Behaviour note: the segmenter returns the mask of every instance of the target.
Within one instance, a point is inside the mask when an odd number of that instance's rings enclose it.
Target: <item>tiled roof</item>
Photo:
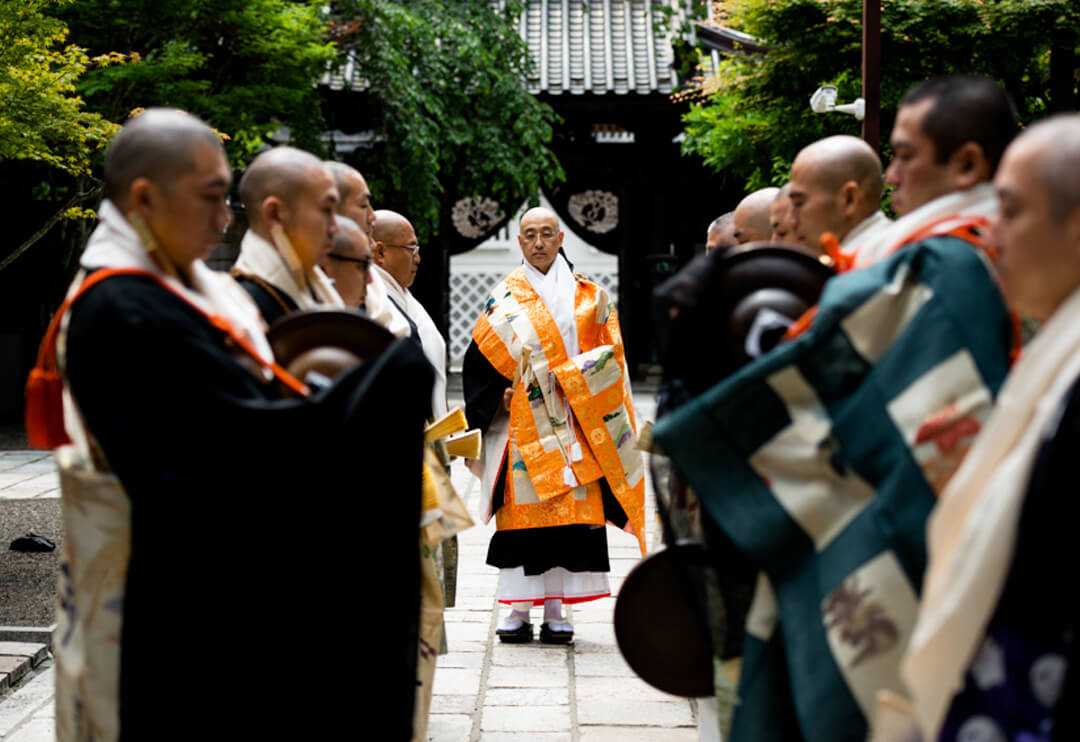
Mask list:
[[[530,0],[521,20],[520,32],[529,48],[535,67],[526,81],[530,92],[554,94],[653,93],[670,94],[675,85],[671,36],[665,16],[657,10],[666,4],[660,0]]]
[[[674,33],[662,8],[670,4],[670,0],[529,0],[520,20],[519,30],[528,47],[535,67],[526,80],[529,91],[534,94],[671,93],[676,84],[671,43]],[[350,58],[341,69],[325,76],[321,83],[335,90],[343,89],[345,80],[352,80],[352,90],[364,90],[367,86]]]

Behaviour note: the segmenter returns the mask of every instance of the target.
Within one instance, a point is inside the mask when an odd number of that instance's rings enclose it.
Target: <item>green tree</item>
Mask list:
[[[517,0],[496,4],[483,0],[341,0],[333,5],[337,37],[345,55],[340,62],[353,61],[363,82],[357,89],[364,106],[363,122],[375,132],[379,146],[362,155],[360,166],[380,203],[405,205],[421,239],[428,239],[437,232],[441,214],[445,217],[445,196],[485,195],[508,204],[535,193],[540,185],[550,185],[565,176],[549,146],[555,115],[549,106],[539,103],[524,87],[530,57],[516,27],[525,3]],[[355,120],[332,124],[355,132]]]
[[[818,138],[837,133],[859,134],[859,123],[849,116],[813,114],[807,98],[819,85],[836,84],[842,103],[861,96],[861,0],[736,0],[725,4],[729,25],[765,41],[770,50],[763,56],[737,54],[725,59],[719,71],[716,92],[685,114],[686,136],[682,151],[701,156],[707,166],[744,179],[749,190],[786,181],[792,160],[801,147]],[[1032,121],[1051,109],[1073,108],[1076,100],[1076,72],[1070,67],[1055,100],[1051,83],[1052,55],[1071,62],[1080,43],[1080,5],[1066,0],[894,0],[882,4],[881,58],[882,62],[881,97],[883,139],[887,137],[898,101],[910,85],[934,75],[953,73],[978,73],[1000,80],[1015,98],[1022,122]]]
[[[141,62],[90,70],[79,85],[89,107],[114,121],[123,121],[134,107],[175,106],[198,115],[229,137],[225,146],[234,165],[241,166],[280,128],[287,125],[297,145],[319,151],[323,119],[316,84],[337,54],[326,34],[327,21],[321,4],[286,0],[80,0],[63,9],[62,17],[70,26],[73,39],[97,53],[113,50],[138,54]]]
[[[76,84],[92,61],[83,49],[73,44],[65,45],[69,30],[64,23],[45,14],[73,0],[22,0],[0,4],[0,68],[5,71],[0,80],[0,161],[23,159],[42,162],[71,174],[80,175],[89,173],[92,153],[102,146],[115,130],[115,126],[97,113],[87,110],[82,99],[76,92]],[[105,56],[100,62],[107,63],[111,57]]]

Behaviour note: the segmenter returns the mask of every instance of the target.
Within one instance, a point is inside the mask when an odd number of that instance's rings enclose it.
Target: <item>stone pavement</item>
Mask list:
[[[456,607],[445,610],[449,653],[438,660],[427,740],[436,742],[698,742],[694,704],[654,689],[635,676],[618,653],[612,623],[614,597],[567,608],[575,629],[575,642],[568,647],[545,646],[537,641],[526,645],[503,645],[493,634],[503,608],[495,602],[498,572],[484,563],[494,523],[480,524],[480,485],[460,462],[455,462],[451,476],[478,524],[461,535]],[[52,742],[54,734],[52,661],[47,659],[29,672],[7,695],[0,695],[0,740],[7,742]],[[56,478],[49,455],[33,452],[0,452],[0,497],[58,497]],[[640,559],[635,537],[608,526],[612,595],[616,595],[624,577]],[[656,548],[651,489],[647,493],[648,549]],[[652,418],[652,395],[634,395],[640,418]],[[540,609],[534,609],[534,625],[538,626]]]
[[[59,479],[51,452],[47,451],[0,451],[0,500],[15,499],[29,499],[59,497]]]

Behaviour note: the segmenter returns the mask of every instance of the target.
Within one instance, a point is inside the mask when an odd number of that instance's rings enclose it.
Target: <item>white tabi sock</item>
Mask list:
[[[510,614],[500,621],[498,628],[501,631],[515,631],[528,621],[529,617],[529,610],[532,604],[529,602],[520,602],[511,604],[512,609]]]

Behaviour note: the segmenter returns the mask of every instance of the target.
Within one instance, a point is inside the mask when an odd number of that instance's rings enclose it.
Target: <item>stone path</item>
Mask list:
[[[486,548],[495,524],[480,524],[480,485],[459,461],[452,470],[453,483],[464,497],[478,525],[461,534],[457,605],[445,611],[449,653],[438,660],[427,740],[433,742],[698,742],[694,704],[654,689],[636,677],[619,655],[612,624],[614,597],[567,608],[575,629],[575,642],[566,649],[534,642],[526,645],[500,644],[493,632],[504,609],[495,602],[498,572],[485,564]],[[51,660],[45,659],[0,699],[0,740],[15,742],[52,742],[54,734]],[[35,452],[0,452],[0,498],[59,496],[51,455]],[[612,592],[615,596],[623,579],[640,558],[635,537],[608,526]],[[651,491],[647,492],[648,549],[656,548]],[[652,418],[652,400],[643,396],[635,399],[641,418]],[[534,625],[539,625],[539,609],[534,609]]]
[[[23,499],[59,497],[59,480],[51,452],[45,451],[0,451],[0,500],[9,499]]]

